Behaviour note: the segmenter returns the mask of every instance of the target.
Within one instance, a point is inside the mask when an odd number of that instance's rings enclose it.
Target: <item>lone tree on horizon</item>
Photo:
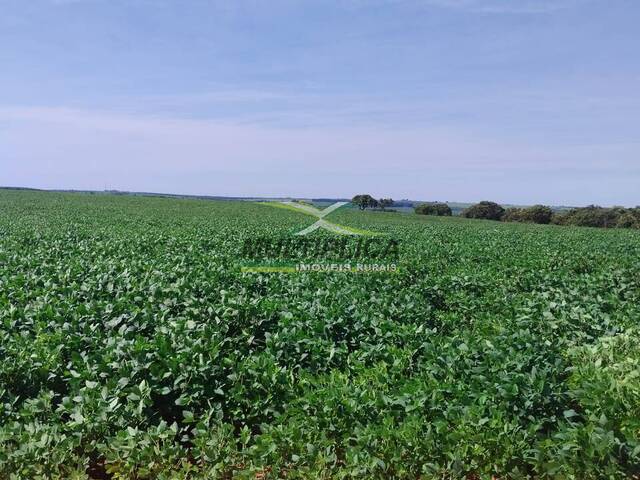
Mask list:
[[[360,194],[352,197],[352,203],[358,206],[360,210],[364,210],[369,207],[374,207],[378,205],[378,202],[371,195],[367,194]]]

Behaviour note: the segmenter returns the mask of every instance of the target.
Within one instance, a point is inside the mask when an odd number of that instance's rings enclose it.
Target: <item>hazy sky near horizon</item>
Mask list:
[[[396,198],[460,201],[493,200],[506,203],[640,205],[640,2],[636,0],[222,0],[0,0],[0,185],[78,189],[113,189],[211,195],[341,197],[363,192]]]

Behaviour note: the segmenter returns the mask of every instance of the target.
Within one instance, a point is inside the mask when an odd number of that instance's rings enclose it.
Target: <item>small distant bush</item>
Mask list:
[[[542,205],[535,205],[531,207],[521,208],[510,208],[506,210],[501,221],[512,222],[532,223],[541,224],[547,224],[551,223],[553,216],[553,212],[550,207]]]
[[[439,202],[432,202],[418,205],[415,209],[416,214],[426,215],[445,216],[451,216],[452,212],[451,208],[445,203]]]
[[[482,201],[464,210],[461,214],[461,216],[468,218],[493,220],[501,220],[506,210],[500,205],[494,202],[488,201]]]

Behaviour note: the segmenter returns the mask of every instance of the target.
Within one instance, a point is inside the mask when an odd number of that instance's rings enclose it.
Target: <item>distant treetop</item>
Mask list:
[[[452,216],[452,211],[448,204],[440,202],[429,202],[418,205],[415,209],[415,213],[424,215],[447,216]]]

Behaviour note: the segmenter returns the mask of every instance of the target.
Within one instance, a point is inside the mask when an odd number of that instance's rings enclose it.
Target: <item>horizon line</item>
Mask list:
[[[0,190],[36,191],[40,192],[63,193],[83,193],[120,194],[185,198],[196,199],[228,200],[231,201],[236,200],[240,201],[253,200],[268,200],[291,199],[316,200],[351,201],[350,197],[334,197],[330,196],[322,197],[310,197],[290,195],[226,195],[204,194],[173,193],[146,191],[130,190],[108,189],[99,190],[89,189],[63,188],[43,188],[33,187],[0,185]],[[427,200],[418,200],[407,198],[403,198],[393,201],[400,202],[440,202],[450,204],[472,205],[483,201],[487,201],[487,199],[473,201]],[[551,207],[574,208],[582,208],[576,205],[554,204],[543,204]],[[536,204],[524,204],[505,202],[495,202],[504,206],[531,206]],[[615,205],[603,206],[595,204],[587,204],[583,206],[595,205],[605,208],[621,207],[628,208],[634,208],[620,205]]]

